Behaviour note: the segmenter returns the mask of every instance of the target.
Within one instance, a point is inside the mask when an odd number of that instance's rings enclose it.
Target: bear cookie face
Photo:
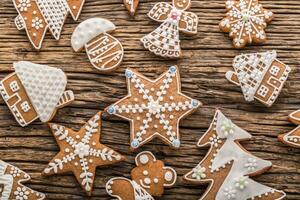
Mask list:
[[[177,177],[177,173],[174,169],[170,167],[166,167],[161,160],[157,160],[153,154],[149,151],[145,151],[140,153],[136,156],[135,161],[137,166],[131,172],[132,180],[120,177],[113,178],[108,181],[106,187],[107,193],[112,196],[116,197],[121,200],[155,199],[151,196],[162,196],[165,187],[170,187],[174,185],[176,181]]]

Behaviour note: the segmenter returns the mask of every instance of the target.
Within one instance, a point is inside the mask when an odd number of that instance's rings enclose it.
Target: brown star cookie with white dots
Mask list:
[[[76,178],[82,187],[87,193],[90,196],[92,192],[93,184],[95,176],[96,167],[110,165],[124,160],[124,157],[118,153],[102,144],[99,141],[100,137],[101,121],[101,117],[102,113],[100,112],[93,117],[77,132],[63,126],[55,124],[49,124],[51,129],[60,148],[60,152],[55,156],[44,171],[44,175],[60,174],[68,172],[73,172]]]

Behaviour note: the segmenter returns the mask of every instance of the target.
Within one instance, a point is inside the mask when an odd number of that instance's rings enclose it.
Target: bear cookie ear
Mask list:
[[[144,165],[150,162],[155,162],[156,160],[155,156],[149,151],[144,151],[140,153],[136,156],[135,161],[135,162],[137,166]]]
[[[177,174],[175,170],[173,168],[169,167],[164,167],[163,171],[164,173],[164,187],[172,187],[175,183],[177,179]]]

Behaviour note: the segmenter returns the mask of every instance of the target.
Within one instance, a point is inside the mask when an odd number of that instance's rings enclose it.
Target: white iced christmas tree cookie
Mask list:
[[[175,58],[180,57],[181,53],[179,34],[180,31],[186,34],[197,34],[198,19],[197,15],[191,12],[186,11],[191,5],[191,0],[173,0],[172,5],[164,2],[156,3],[148,14],[151,19],[162,23],[159,27],[149,34],[143,37],[141,40],[145,48],[157,55],[164,57]]]
[[[103,72],[108,72],[113,70],[120,65],[123,59],[124,52],[123,47],[119,41],[115,38],[108,34],[116,29],[115,25],[111,21],[101,18],[92,18],[87,20],[86,20],[78,25],[72,35],[71,41],[73,49],[77,52],[79,51],[84,47],[91,63],[95,68]]]
[[[228,71],[226,74],[226,78],[231,82],[241,87],[243,93],[246,101],[252,102],[255,98],[265,105],[269,107],[273,104],[279,95],[285,82],[286,81],[291,70],[289,66],[283,63],[277,59],[276,51],[270,51],[266,52],[260,53],[243,54],[235,57],[233,64],[234,71]]]
[[[85,0],[12,0],[19,14],[15,20],[16,27],[20,30],[25,29],[29,39],[32,44],[36,49],[40,49],[42,45],[43,40],[47,30],[49,29],[55,39],[59,40],[63,26],[69,12],[70,12],[74,20],[77,20],[79,16],[83,6]]]
[[[207,132],[202,136],[197,145],[199,147],[210,146],[209,152],[201,162],[191,171],[184,176],[184,179],[195,184],[209,184],[208,188],[201,198],[201,200],[247,200],[251,199],[256,200],[279,200],[285,198],[285,193],[261,184],[250,178],[257,175],[258,175],[268,170],[272,165],[272,163],[259,158],[253,155],[242,147],[239,141],[249,140],[252,136],[247,132],[240,128],[223,115],[220,110],[217,110],[214,118]]]
[[[65,74],[62,70],[44,65],[40,65],[29,62],[22,61],[20,62],[14,63],[15,72],[4,78],[0,83],[0,93],[17,121],[22,126],[26,126],[38,118],[43,122],[48,122],[53,118],[57,110],[71,103],[74,99],[74,95],[72,91],[65,91],[67,83],[67,78]]]

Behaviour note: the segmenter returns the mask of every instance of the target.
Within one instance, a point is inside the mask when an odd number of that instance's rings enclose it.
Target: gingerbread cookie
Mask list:
[[[289,115],[289,120],[293,123],[297,125],[298,125],[298,127],[290,132],[282,135],[278,136],[279,140],[284,143],[293,147],[300,148],[300,110],[297,110]]]
[[[151,80],[132,69],[127,69],[125,73],[127,80],[128,95],[111,106],[107,110],[108,114],[113,114],[122,118],[130,121],[131,129],[131,149],[135,149],[141,146],[156,137],[160,138],[167,144],[175,148],[180,148],[179,121],[184,117],[196,110],[201,104],[201,102],[192,99],[181,93],[180,75],[176,66],[171,66],[168,71],[163,74],[156,80]]]
[[[99,141],[100,137],[101,125],[102,125],[101,118],[102,113],[100,112],[94,116],[77,132],[74,131],[66,127],[56,124],[49,124],[50,129],[51,129],[58,144],[60,148],[60,152],[55,156],[44,171],[43,175],[61,174],[68,172],[73,172],[77,180],[89,196],[92,194],[93,184],[94,183],[96,167],[101,166],[111,165],[124,160],[124,157],[118,153],[102,144]]]
[[[135,13],[139,3],[139,0],[123,0],[124,4],[126,8],[132,17],[133,16],[134,16]]]
[[[0,199],[3,200],[42,200],[46,197],[45,196],[44,194],[33,190],[23,185],[23,183],[27,182],[31,179],[29,175],[23,171],[18,168],[7,163],[1,160],[0,161]]]
[[[120,200],[139,200],[143,199],[148,200],[154,200],[153,196],[162,196],[165,187],[172,187],[175,183],[177,178],[177,174],[175,170],[170,167],[166,167],[162,161],[156,159],[152,153],[148,151],[145,151],[138,154],[135,159],[136,166],[131,172],[132,181],[126,178],[120,177],[112,178],[107,182],[106,187],[107,192],[110,196],[118,198]]]
[[[25,29],[29,39],[31,43],[36,49],[40,49],[42,45],[43,40],[47,30],[49,29],[55,39],[59,40],[63,26],[69,12],[70,12],[74,20],[77,20],[79,16],[85,0],[13,0],[14,5],[17,10],[19,15],[15,18],[15,23],[19,31],[20,30]]]
[[[173,0],[173,5],[163,2],[158,3],[154,5],[154,6],[148,14],[151,19],[162,23],[159,27],[149,34],[143,37],[141,40],[145,48],[157,55],[164,57],[175,58],[180,57],[181,53],[180,43],[179,36],[179,30],[186,34],[197,34],[198,19],[197,15],[191,12],[186,11],[191,5],[191,0]]]
[[[209,152],[203,160],[191,171],[184,176],[184,179],[195,184],[209,184],[209,187],[201,198],[203,200],[229,200],[233,199],[240,200],[246,200],[251,199],[258,200],[279,200],[285,198],[285,193],[261,184],[250,178],[251,177],[261,174],[271,168],[272,163],[256,157],[242,147],[239,141],[249,140],[252,136],[247,132],[236,125],[229,119],[224,116],[220,110],[217,110],[208,131],[202,136],[197,145],[199,147],[210,146]]]
[[[285,82],[286,81],[291,70],[289,66],[283,63],[277,59],[276,51],[268,51],[270,52],[247,54],[243,54],[235,57],[233,64],[234,72],[229,70],[226,74],[226,78],[231,82],[241,87],[246,101],[250,102],[256,99],[265,105],[269,107],[273,104],[279,95]]]
[[[91,63],[95,68],[101,71],[105,72],[110,71],[114,69],[121,64],[123,59],[124,51],[122,46],[120,42],[115,38],[107,33],[114,31],[116,28],[114,24],[108,20],[100,18],[92,18],[87,20],[86,20],[78,25],[72,35],[71,41],[73,49],[77,52],[81,50],[84,47]]]
[[[233,40],[233,44],[235,48],[244,48],[247,44],[256,43],[262,43],[266,41],[266,35],[264,30],[269,22],[271,22],[273,18],[273,13],[265,9],[261,5],[258,0],[228,0],[226,3],[226,8],[227,10],[226,17],[221,21],[220,26],[221,31],[228,33]]]
[[[65,74],[62,70],[44,65],[40,65],[29,62],[22,61],[13,64],[15,72],[4,78],[0,83],[0,93],[17,121],[22,127],[26,126],[38,118],[43,122],[48,122],[53,118],[57,110],[71,103],[74,99],[74,95],[72,91],[65,91],[67,83],[67,78]]]

